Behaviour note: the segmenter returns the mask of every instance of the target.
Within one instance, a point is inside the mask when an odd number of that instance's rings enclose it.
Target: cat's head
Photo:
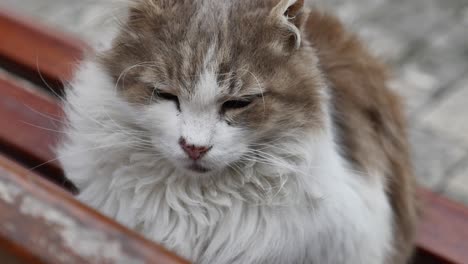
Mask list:
[[[197,173],[220,170],[247,161],[271,162],[267,148],[295,139],[298,135],[323,128],[324,124],[323,116],[324,86],[313,50],[304,39],[303,25],[307,17],[302,0],[244,0],[234,1],[222,0],[136,0],[129,11],[128,20],[123,26],[111,49],[102,56],[102,63],[111,75],[122,98],[131,105],[140,126],[149,133],[155,149],[178,167]]]

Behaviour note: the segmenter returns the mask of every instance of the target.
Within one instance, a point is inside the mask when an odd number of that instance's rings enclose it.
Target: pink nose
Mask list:
[[[188,144],[184,138],[181,138],[179,141],[180,146],[189,157],[191,159],[195,161],[198,160],[204,156],[212,147],[202,146],[197,146],[190,144]]]

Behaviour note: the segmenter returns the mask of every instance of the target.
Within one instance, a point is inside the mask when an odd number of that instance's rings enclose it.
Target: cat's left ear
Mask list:
[[[282,30],[286,33],[283,37],[286,37],[287,44],[296,49],[300,47],[302,39],[301,38],[302,33],[301,33],[307,18],[307,13],[304,6],[304,0],[279,0],[279,2],[273,9],[270,14],[270,19],[279,24]]]

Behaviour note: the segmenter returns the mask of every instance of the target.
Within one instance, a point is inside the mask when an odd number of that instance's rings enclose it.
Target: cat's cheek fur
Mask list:
[[[156,150],[166,157],[173,160],[181,157],[183,153],[178,143],[180,137],[180,133],[179,129],[180,125],[180,115],[174,103],[169,101],[164,101],[162,102],[154,103],[148,106],[139,106],[135,108],[135,113],[139,113],[137,120],[138,124],[146,130],[149,136],[149,140],[153,145]]]
[[[249,132],[242,128],[231,126],[218,115],[204,117],[202,114],[200,120],[194,121],[196,118],[191,117],[187,110],[179,111],[174,103],[169,101],[164,101],[147,105],[143,105],[134,108],[136,118],[138,125],[144,128],[149,133],[151,142],[153,143],[155,150],[159,152],[175,166],[183,169],[190,166],[191,162],[183,151],[179,145],[179,139],[182,137],[196,145],[201,145],[208,144],[212,146],[209,152],[199,162],[200,165],[214,171],[218,171],[223,169],[239,159],[248,149],[250,139]],[[211,125],[204,128],[196,124],[211,124]],[[203,138],[203,134],[208,135]]]

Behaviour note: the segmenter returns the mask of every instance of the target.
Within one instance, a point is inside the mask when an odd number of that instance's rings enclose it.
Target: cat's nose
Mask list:
[[[196,146],[192,144],[187,143],[187,142],[184,138],[180,138],[179,143],[179,144],[184,151],[189,157],[191,159],[195,161],[200,159],[213,147],[209,146]]]

